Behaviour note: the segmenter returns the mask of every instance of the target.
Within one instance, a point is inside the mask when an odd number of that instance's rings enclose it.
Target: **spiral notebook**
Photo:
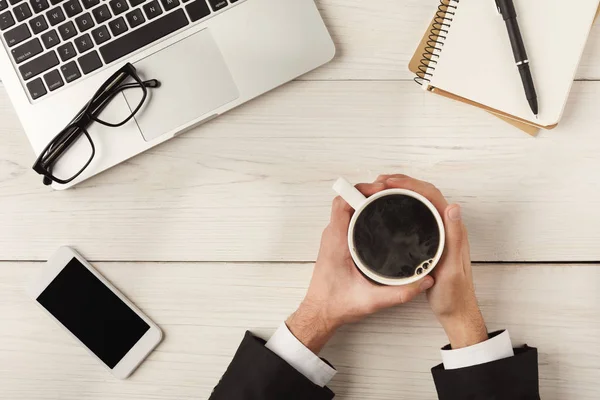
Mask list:
[[[578,0],[576,5],[563,0],[515,0],[522,32],[527,48],[540,104],[540,119],[535,119],[525,97],[519,73],[515,65],[504,21],[497,12],[494,0],[442,0],[433,22],[411,62],[411,70],[417,74],[417,80],[429,91],[483,108],[497,115],[530,134],[536,133],[539,128],[550,129],[556,126],[560,120],[599,5],[600,0]]]

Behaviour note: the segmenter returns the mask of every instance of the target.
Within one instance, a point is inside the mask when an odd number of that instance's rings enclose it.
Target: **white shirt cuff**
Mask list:
[[[448,370],[463,368],[495,361],[506,358],[513,357],[514,353],[511,340],[508,331],[505,331],[500,334],[484,342],[465,348],[453,350],[442,350],[441,352],[444,368]]]
[[[285,323],[283,323],[268,341],[265,346],[281,358],[316,385],[324,387],[328,384],[335,375],[337,371],[322,360],[316,355],[302,344],[290,331]]]

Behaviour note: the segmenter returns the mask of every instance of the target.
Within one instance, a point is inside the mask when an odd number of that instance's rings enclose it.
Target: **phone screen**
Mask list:
[[[38,297],[37,301],[57,319],[111,369],[115,367],[119,362],[151,327],[142,319],[87,268],[74,257]]]

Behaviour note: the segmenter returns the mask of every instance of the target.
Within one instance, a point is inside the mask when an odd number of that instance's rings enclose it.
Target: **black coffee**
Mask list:
[[[354,242],[357,253],[364,265],[380,275],[391,278],[402,278],[415,276],[418,267],[426,261],[433,259],[437,252],[440,242],[440,235],[438,225],[435,217],[428,207],[420,201],[406,195],[390,195],[378,199],[367,206],[358,217],[354,230]]]

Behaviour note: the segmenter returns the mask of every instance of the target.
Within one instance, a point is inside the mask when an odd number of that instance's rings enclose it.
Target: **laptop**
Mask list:
[[[158,79],[161,88],[152,89],[141,110],[123,126],[114,129],[93,122],[88,130],[95,147],[95,155],[90,164],[75,180],[65,185],[53,184],[54,189],[65,189],[201,124],[330,61],[336,52],[333,42],[313,0],[0,0],[0,76],[36,155],[40,154],[48,144],[77,114],[104,82],[127,63],[133,64],[141,79]],[[137,100],[126,90],[113,99],[102,112],[103,120],[115,118],[131,109]],[[60,162],[79,162],[76,149],[70,149]]]

